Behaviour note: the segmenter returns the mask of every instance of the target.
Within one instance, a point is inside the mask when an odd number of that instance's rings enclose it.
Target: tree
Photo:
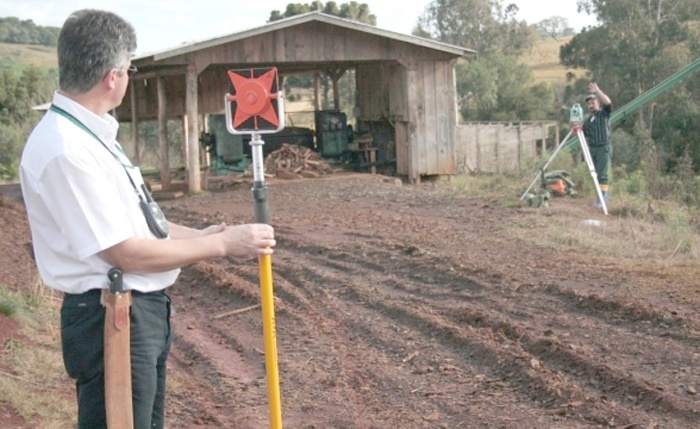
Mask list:
[[[519,55],[530,50],[538,36],[531,25],[514,19],[519,9],[513,4],[504,7],[500,0],[435,0],[427,6],[424,14],[419,18],[413,34],[477,50],[478,54],[475,60],[459,63],[457,67],[457,91],[460,102],[460,112],[465,120],[521,120],[544,119],[553,114],[554,94],[547,84],[533,87],[533,77],[529,68],[518,62]]]
[[[527,66],[518,62],[516,57],[492,52],[488,57],[472,62],[463,62],[457,65],[457,89],[460,96],[460,112],[465,119],[479,121],[541,120],[550,117],[554,114],[554,93],[549,85],[545,84],[532,85],[532,72]]]
[[[538,30],[542,36],[549,37],[557,41],[559,36],[563,35],[570,29],[569,24],[567,19],[560,16],[553,16],[543,20],[536,24]]]
[[[426,7],[425,11],[419,18],[412,34],[439,40],[443,42],[476,50],[478,57],[496,51],[507,54],[518,55],[530,49],[534,41],[532,31],[525,21],[518,21],[514,18],[518,11],[517,5],[511,4],[504,7],[501,0],[434,0]]]
[[[336,2],[332,1],[325,3],[318,1],[305,4],[301,3],[291,3],[287,5],[284,14],[277,10],[273,10],[267,22],[271,22],[291,17],[316,11],[335,16],[371,25],[376,25],[376,16],[371,13],[368,5],[365,3],[360,4],[355,1],[344,3],[339,6]]]
[[[14,17],[8,17],[6,18],[0,18],[0,43],[23,44],[50,46],[56,46],[60,28],[56,27],[46,27],[38,26],[31,20],[20,20]]]
[[[33,66],[29,66],[20,71],[10,67],[0,68],[0,180],[14,180],[17,176],[17,168],[22,148],[31,130],[40,117],[31,107],[41,103],[50,98],[52,92],[57,86],[57,76],[55,70],[43,70]]]
[[[636,0],[578,0],[580,10],[596,14],[602,26],[586,29],[577,35],[566,45],[561,48],[560,57],[562,63],[570,67],[587,69],[591,72],[588,80],[596,80],[613,99],[615,105],[621,106],[632,100],[691,62],[700,55],[700,30],[698,23],[700,4],[697,0],[659,0],[652,2],[640,2]],[[635,118],[629,119],[623,127],[632,131],[639,129],[650,135],[659,146],[658,153],[665,157],[665,167],[670,171],[687,147],[691,147],[692,155],[696,168],[700,165],[700,150],[695,144],[700,128],[696,119],[700,108],[700,94],[696,79],[690,79],[639,110]],[[584,93],[579,92],[571,95],[580,99]]]

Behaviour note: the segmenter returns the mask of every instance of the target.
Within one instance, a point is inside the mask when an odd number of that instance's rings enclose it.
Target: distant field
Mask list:
[[[559,53],[560,47],[570,41],[572,36],[567,37],[563,37],[558,40],[548,39],[542,40],[535,45],[530,52],[522,57],[521,61],[525,64],[531,67],[536,82],[545,82],[555,87],[565,85],[567,72],[572,72],[578,77],[583,77],[587,71],[578,69],[567,69],[559,63]]]
[[[579,77],[585,74],[584,70],[567,69],[559,64],[559,47],[569,41],[572,37],[565,37],[558,40],[548,39],[538,42],[529,53],[524,55],[520,60],[531,67],[536,82],[546,82],[555,87],[566,85],[566,73],[570,71]],[[14,66],[30,64],[42,67],[57,68],[56,49],[42,46],[10,44],[0,43],[0,67],[10,65]],[[309,106],[300,106],[300,110],[306,110]]]
[[[57,61],[56,48],[34,45],[28,45],[0,43],[0,67],[11,66],[19,67],[27,65],[33,65],[44,68],[58,68]]]

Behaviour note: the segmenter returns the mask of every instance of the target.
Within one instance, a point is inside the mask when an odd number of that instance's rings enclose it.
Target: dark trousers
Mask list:
[[[76,380],[78,407],[78,429],[95,429],[106,428],[104,380],[104,330],[105,310],[100,303],[99,289],[79,295],[65,294],[61,311],[61,331],[64,363],[69,376]],[[170,324],[170,299],[164,292],[144,293],[132,292],[132,304],[130,313],[131,327],[131,354],[134,424],[135,429],[164,428],[166,371],[166,363],[171,341]]]
[[[609,183],[609,173],[612,162],[612,144],[606,144],[601,146],[591,146],[590,151],[591,157],[596,171],[599,184],[606,185]]]

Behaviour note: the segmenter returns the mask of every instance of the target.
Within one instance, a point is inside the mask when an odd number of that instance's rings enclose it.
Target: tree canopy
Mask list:
[[[324,3],[319,1],[315,1],[310,3],[289,3],[283,13],[278,10],[272,10],[268,23],[286,18],[316,11],[335,16],[372,25],[376,25],[376,16],[371,13],[369,7],[366,3],[359,3],[352,1],[338,5],[335,1],[331,1]]]
[[[459,62],[457,66],[457,89],[462,117],[466,120],[520,120],[545,119],[553,114],[554,94],[549,85],[534,85],[532,73],[528,67],[518,61],[519,56],[530,50],[539,37],[535,28],[515,18],[519,8],[513,4],[504,6],[502,0],[433,0],[418,19],[412,34],[477,50],[476,60]]]
[[[560,16],[554,16],[542,20],[536,24],[536,26],[541,35],[545,37],[549,37],[556,40],[560,37],[573,35],[573,28],[570,27],[567,19]]]
[[[57,86],[57,74],[55,69],[43,70],[33,66],[29,66],[20,71],[10,67],[0,68],[0,180],[8,180],[15,179],[17,175],[17,168],[23,144],[37,120],[38,115],[30,108],[45,101]]]
[[[60,28],[56,27],[48,27],[38,26],[31,20],[23,20],[13,17],[0,18],[0,43],[23,44],[50,46],[55,47],[57,44],[58,36],[60,32]]]
[[[11,55],[0,61],[0,180],[14,180],[17,176],[17,169],[22,148],[26,139],[39,116],[31,107],[46,101],[58,85],[58,78],[56,69],[18,63]],[[0,18],[0,43],[56,47],[60,28],[36,26],[31,19],[23,21],[14,17]]]

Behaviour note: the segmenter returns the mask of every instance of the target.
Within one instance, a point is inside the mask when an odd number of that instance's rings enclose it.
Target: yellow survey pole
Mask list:
[[[259,260],[259,270],[261,293],[261,302],[263,322],[263,330],[265,342],[265,358],[267,378],[270,424],[270,429],[282,429],[281,405],[279,383],[276,336],[274,302],[271,255],[260,255]],[[263,142],[259,134],[253,133],[251,142],[254,182],[252,190],[254,202],[255,220],[259,223],[270,224],[267,186],[264,181],[264,172],[262,150]]]
[[[274,301],[271,256],[262,254],[259,258],[259,266],[261,293],[261,300],[263,323],[263,330],[265,342],[265,357],[267,377],[269,409],[270,417],[270,428],[275,429],[282,429],[282,423],[277,352]]]

